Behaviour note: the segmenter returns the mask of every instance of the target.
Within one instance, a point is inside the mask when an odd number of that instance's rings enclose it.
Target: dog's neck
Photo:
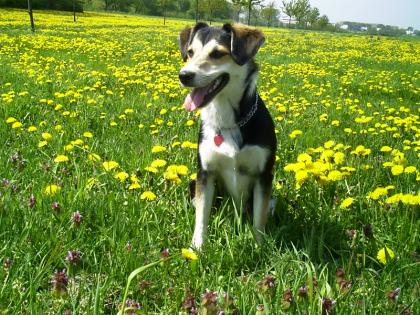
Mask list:
[[[211,128],[217,132],[224,130],[236,128],[239,120],[248,114],[255,102],[256,93],[256,70],[244,80],[230,80],[229,84],[201,111],[201,119],[203,123],[207,128]]]

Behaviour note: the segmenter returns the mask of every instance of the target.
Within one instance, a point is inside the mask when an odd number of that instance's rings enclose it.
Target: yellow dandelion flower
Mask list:
[[[123,172],[119,172],[114,175],[114,178],[118,179],[120,182],[124,182],[129,176],[129,174],[125,172],[121,171]]]
[[[17,121],[17,119],[13,117],[10,117],[6,119],[6,123],[11,124]]]
[[[86,183],[85,188],[87,190],[91,190],[95,185],[99,184],[99,180],[93,177],[92,177],[88,179]]]
[[[295,177],[296,183],[297,181],[300,185],[303,184],[307,179],[308,181],[309,176],[308,172],[305,170],[300,170],[296,172]]]
[[[194,173],[190,175],[190,179],[192,180],[196,180],[197,178],[197,173]]]
[[[55,164],[56,163],[68,162],[69,160],[69,158],[65,155],[57,155],[57,156],[54,160]]]
[[[139,183],[138,182],[134,182],[131,184],[130,185],[128,189],[131,190],[139,189],[141,187]]]
[[[133,182],[137,182],[136,183],[140,180],[139,179],[135,174],[131,174],[130,176],[130,180]]]
[[[119,166],[119,164],[117,162],[113,161],[106,161],[102,164],[104,168],[107,171],[109,171]]]
[[[24,125],[20,122],[16,121],[17,122],[12,123],[11,127],[13,128],[11,129],[15,129],[20,128]]]
[[[418,169],[414,166],[409,166],[404,169],[404,173],[411,174],[411,173],[415,173],[417,170]]]
[[[293,130],[289,135],[289,136],[291,139],[295,139],[297,136],[302,135],[303,132],[301,130],[295,129],[297,130]]]
[[[377,254],[377,258],[381,264],[385,265],[391,260],[395,258],[395,255],[393,251],[389,248],[385,246],[385,247],[379,250]]]
[[[91,154],[88,154],[88,159],[91,161],[100,161],[101,159],[101,157],[97,154],[93,153],[89,153]]]
[[[404,204],[411,205],[420,205],[420,195],[406,194],[404,194],[401,199],[402,203]]]
[[[177,165],[176,167],[176,171],[178,175],[187,175],[188,173],[188,167],[184,165]]]
[[[41,134],[41,136],[44,140],[48,141],[48,140],[52,139],[52,135],[50,133],[46,132],[45,132]]]
[[[166,148],[163,146],[157,145],[152,148],[152,153],[157,153],[166,151]]]
[[[344,163],[345,159],[345,154],[341,152],[337,152],[333,155],[334,161],[334,162],[336,165],[340,165]]]
[[[181,251],[182,257],[183,257],[188,260],[192,260],[193,261],[198,260],[198,255],[191,249],[182,248]]]
[[[403,173],[404,171],[404,167],[401,165],[394,165],[393,167],[392,165],[391,171],[392,175],[397,176]]]
[[[69,145],[65,145],[64,148],[65,151],[72,151],[74,148],[75,147],[71,144],[67,144]]]
[[[189,120],[186,122],[186,126],[190,126],[194,125],[195,122],[193,120]]]
[[[345,199],[341,202],[341,203],[339,207],[343,209],[347,209],[349,206],[353,204],[354,200],[354,199],[350,197]]]
[[[150,191],[146,191],[142,193],[140,197],[143,200],[152,201],[156,199],[156,195],[152,192]]]
[[[90,132],[85,132],[84,131],[83,136],[87,138],[92,138],[93,136],[94,135]]]
[[[173,181],[180,184],[181,180],[178,175],[176,171],[171,170],[167,170],[163,175],[165,179],[169,181]]]
[[[61,189],[61,187],[57,185],[53,184],[50,185],[49,185],[44,189],[44,193],[47,195],[53,196],[54,195],[60,191]]]
[[[351,153],[352,154],[362,156],[366,156],[370,154],[371,153],[371,149],[366,148],[362,145],[358,145],[353,152],[352,150]]]
[[[28,127],[27,131],[29,132],[33,132],[37,131],[37,127],[35,126],[32,126]]]
[[[77,139],[73,141],[71,141],[71,144],[80,146],[81,145],[85,142],[81,139]]]
[[[45,141],[40,141],[38,144],[38,148],[41,148],[47,145],[48,143],[48,142],[44,140]]]
[[[305,153],[302,153],[298,155],[297,160],[299,162],[308,163],[312,162],[312,158],[309,154]]]
[[[342,173],[341,172],[337,170],[332,170],[334,171],[330,171],[327,176],[328,180],[333,181],[338,181],[342,179],[343,177]]]
[[[151,163],[151,167],[153,168],[157,168],[165,166],[168,163],[165,160],[161,159],[157,159],[155,160]]]
[[[383,187],[377,187],[373,192],[369,192],[367,197],[368,199],[377,200],[381,197],[387,195],[389,190],[391,190],[395,188],[394,186],[390,185],[389,186]]]
[[[154,167],[150,166],[146,167],[143,169],[146,170],[148,172],[153,173],[157,173],[158,171],[158,169]]]
[[[395,165],[391,162],[385,162],[382,164],[384,168],[389,168]]]
[[[392,148],[388,146],[384,146],[379,150],[382,152],[391,152],[392,150]]]
[[[181,144],[181,148],[189,148],[192,143],[189,141],[185,141]]]
[[[284,170],[289,172],[290,171],[297,172],[297,171],[305,169],[305,163],[301,162],[297,162],[299,163],[291,163],[287,164],[284,168]]]
[[[393,204],[398,203],[402,200],[403,196],[403,194],[402,193],[399,193],[395,194],[391,196],[385,200],[385,203],[389,204]]]
[[[324,148],[329,149],[330,149],[335,145],[335,141],[331,140],[328,141],[324,143]]]

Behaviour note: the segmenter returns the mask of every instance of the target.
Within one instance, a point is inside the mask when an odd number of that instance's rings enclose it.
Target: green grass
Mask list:
[[[160,260],[162,250],[167,249],[172,257],[142,271],[130,282],[128,298],[141,304],[144,314],[175,314],[185,312],[187,296],[192,296],[203,314],[213,314],[201,295],[207,290],[218,292],[218,306],[230,315],[235,308],[242,314],[256,314],[258,305],[265,305],[264,314],[323,314],[321,298],[334,299],[333,314],[420,314],[419,159],[420,150],[419,87],[420,42],[415,39],[396,39],[264,28],[268,40],[256,58],[260,66],[259,90],[276,121],[278,145],[273,196],[278,200],[275,212],[268,225],[265,243],[260,247],[254,242],[251,224],[235,210],[230,199],[217,202],[211,216],[208,240],[197,261],[181,259],[180,250],[189,246],[194,222],[194,210],[188,198],[188,177],[195,172],[196,149],[172,145],[176,142],[196,142],[199,117],[184,111],[181,105],[187,92],[178,85],[177,73],[182,66],[177,46],[177,34],[192,21],[169,20],[165,28],[158,19],[131,16],[85,13],[74,25],[71,14],[35,12],[36,34],[30,34],[26,11],[0,9],[0,256],[4,265],[0,270],[0,314],[62,314],[69,309],[74,314],[116,314],[120,308],[130,273],[140,267]],[[333,150],[345,153],[344,165],[330,164],[335,169],[345,165],[355,169],[337,181],[321,179],[311,174],[298,190],[293,172],[287,172],[284,167],[296,162],[301,153],[309,152],[314,162],[326,149],[323,144],[330,140],[350,147]],[[163,173],[170,164],[185,165],[190,171],[176,182],[166,180]],[[51,283],[54,272],[65,269],[69,282],[60,289]],[[405,159],[392,162],[402,166],[407,173],[393,175],[390,168],[383,165],[402,153]],[[139,189],[130,189],[131,179],[121,182],[113,176],[121,171],[138,177]],[[376,255],[386,245],[396,256],[382,265]],[[378,186],[395,187],[377,200],[366,198]],[[413,202],[387,203],[387,198],[398,193],[411,195]],[[168,162],[155,174],[144,170],[157,158]],[[81,260],[72,265],[65,258],[70,250],[80,250]],[[44,192],[49,184],[58,184],[62,189],[54,196]],[[351,154],[359,144],[371,150],[367,156]],[[141,200],[140,195],[150,190],[158,197],[152,201]],[[103,161],[116,161],[120,166],[106,172]],[[46,146],[38,148],[44,132],[52,135]],[[340,208],[341,201],[349,197],[355,199],[349,208]],[[225,291],[233,298],[233,306],[222,302]],[[69,162],[57,163],[53,160],[62,153],[68,157]],[[83,217],[79,226],[71,219],[77,210]],[[292,304],[286,303],[284,294],[289,288],[293,296]],[[166,152],[151,153],[154,145],[166,146]],[[63,148],[77,139],[84,140],[69,151]],[[98,153],[102,161],[89,161],[88,153]],[[336,273],[340,268],[345,272],[342,288]],[[307,286],[307,297],[298,297],[298,289]],[[295,139],[288,136],[295,129],[303,131]],[[357,122],[362,116],[373,117],[367,123]],[[393,153],[380,152],[383,146],[391,146]],[[388,297],[399,287],[398,300]],[[14,129],[11,117],[23,124]],[[412,174],[407,171],[409,166],[417,167]],[[37,126],[37,131],[29,132],[29,126]],[[268,275],[275,279],[271,288]],[[89,130],[93,138],[82,135]]]

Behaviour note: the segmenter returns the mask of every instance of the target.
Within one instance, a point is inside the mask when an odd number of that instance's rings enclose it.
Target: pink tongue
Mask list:
[[[184,108],[189,112],[193,111],[202,105],[205,96],[209,87],[205,87],[201,88],[196,88],[190,93],[189,93],[185,99],[184,104]]]

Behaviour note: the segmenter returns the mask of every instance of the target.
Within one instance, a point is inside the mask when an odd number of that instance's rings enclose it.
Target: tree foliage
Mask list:
[[[275,20],[277,20],[277,18],[279,14],[279,10],[276,8],[275,3],[274,1],[271,1],[267,6],[262,9],[260,13],[262,18],[267,21],[267,26],[272,26]]]
[[[282,0],[282,9],[285,15],[289,17],[289,26],[291,25],[292,19],[296,22],[297,26],[302,27],[308,27],[308,24],[311,28],[320,29],[326,29],[329,24],[329,18],[325,15],[320,15],[319,9],[315,7],[311,7],[309,0]]]
[[[59,0],[61,1],[53,0],[32,0],[32,9],[41,9],[54,10],[73,11],[73,0]],[[28,9],[28,0],[0,0],[0,7],[4,7],[19,8]],[[83,4],[81,0],[75,0],[76,7],[76,11],[81,12],[83,11]]]

